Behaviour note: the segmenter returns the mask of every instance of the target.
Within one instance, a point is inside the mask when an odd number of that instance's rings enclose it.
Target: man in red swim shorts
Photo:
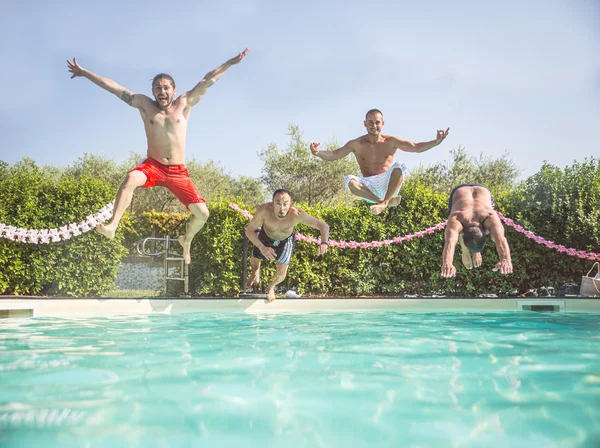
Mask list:
[[[233,65],[238,64],[246,55],[249,49],[245,50],[210,72],[191,90],[184,93],[175,99],[176,89],[175,82],[170,75],[162,73],[155,76],[152,83],[154,100],[145,95],[132,93],[112,80],[100,76],[81,67],[74,58],[72,62],[68,61],[68,69],[72,74],[71,78],[85,77],[100,87],[115,95],[131,106],[139,110],[144,124],[148,145],[147,159],[131,171],[121,185],[116,198],[112,217],[109,223],[97,225],[96,230],[110,239],[114,238],[117,227],[123,214],[131,202],[134,190],[138,187],[149,188],[155,186],[167,187],[190,211],[193,215],[185,235],[178,238],[182,246],[185,262],[190,263],[190,248],[193,237],[204,225],[209,215],[205,200],[191,180],[188,172],[184,165],[187,122],[192,106],[199,102],[209,88]]]

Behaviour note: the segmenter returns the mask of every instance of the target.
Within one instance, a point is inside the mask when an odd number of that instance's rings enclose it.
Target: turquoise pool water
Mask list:
[[[394,312],[357,312],[253,315],[238,313],[202,313],[111,318],[64,319],[48,318],[0,320],[0,447],[324,447],[475,446],[538,447],[600,446],[600,316],[591,314],[501,313],[461,313],[405,314]]]

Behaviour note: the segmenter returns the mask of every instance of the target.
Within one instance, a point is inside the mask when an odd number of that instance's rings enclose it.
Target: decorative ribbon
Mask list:
[[[558,251],[559,252],[582,259],[585,259],[595,261],[600,261],[600,254],[586,251],[573,249],[560,245],[536,235],[532,232],[527,230],[510,219],[505,217],[499,212],[497,212],[501,220],[508,226],[513,228],[513,229],[539,244]]]
[[[7,239],[24,243],[39,244],[46,244],[63,240],[67,240],[74,236],[78,236],[93,229],[99,224],[103,223],[109,219],[112,215],[114,201],[101,208],[96,214],[87,216],[84,220],[79,223],[72,223],[59,228],[38,230],[19,228],[0,223],[0,237]]]
[[[430,228],[408,235],[380,241],[364,242],[348,241],[350,242],[342,241],[329,240],[329,246],[333,247],[348,248],[360,248],[362,249],[379,247],[394,244],[398,244],[417,238],[421,238],[426,235],[432,234],[437,231],[442,229],[446,226],[446,222],[444,221]],[[298,232],[294,235],[296,240],[319,244],[320,244],[321,240],[311,236],[306,236]],[[244,216],[250,219],[253,217],[248,211],[242,209],[236,204],[231,203],[230,207],[239,212]]]
[[[63,241],[82,234],[94,229],[97,225],[106,221],[112,216],[114,202],[110,202],[95,214],[87,216],[81,223],[72,223],[59,228],[41,230],[18,228],[0,223],[0,237],[10,240],[33,244],[47,244],[53,242]],[[497,212],[501,220],[508,226],[539,244],[570,256],[595,261],[600,261],[600,254],[566,247],[547,240],[527,230],[510,219]],[[436,225],[409,235],[378,241],[365,242],[329,240],[329,245],[333,247],[356,249],[372,248],[401,243],[432,234],[446,226],[446,222],[442,222]],[[296,233],[295,240],[319,244],[321,239],[310,236],[306,236],[300,233]],[[230,207],[250,219],[254,216],[249,212],[232,203]]]
[[[497,212],[499,217],[506,225],[511,227],[528,238],[533,240],[537,243],[558,251],[567,255],[584,259],[600,261],[600,254],[569,248],[562,245],[558,245],[541,237],[537,236],[531,232],[516,224],[512,220],[505,217],[499,212]],[[431,234],[446,227],[446,222],[442,222],[432,227],[409,235],[380,241],[362,242],[349,241],[351,242],[329,240],[329,245],[334,247],[347,248],[367,248],[380,247],[386,245],[397,244],[427,235]],[[320,243],[320,239],[296,233],[296,240],[304,241],[314,243]],[[251,220],[252,216],[249,212],[232,203],[229,206]]]

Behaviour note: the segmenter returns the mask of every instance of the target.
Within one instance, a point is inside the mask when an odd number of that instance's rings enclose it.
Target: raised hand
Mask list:
[[[67,61],[68,65],[68,69],[72,74],[71,79],[78,77],[84,76],[84,71],[82,67],[78,64],[75,57],[74,57],[72,62],[68,60]]]
[[[311,142],[310,145],[310,149],[313,155],[317,155],[320,151],[319,149],[320,143],[316,142]]]
[[[248,51],[249,51],[247,47],[245,50],[240,53],[236,56],[227,61],[228,64],[233,65],[237,64],[247,55]]]
[[[446,138],[449,133],[449,129],[448,127],[446,131],[440,130],[437,131],[436,142],[438,144],[439,144]]]

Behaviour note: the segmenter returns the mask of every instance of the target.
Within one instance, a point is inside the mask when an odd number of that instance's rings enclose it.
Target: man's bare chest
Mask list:
[[[391,145],[386,143],[366,144],[362,143],[355,152],[357,158],[367,161],[384,161],[388,159],[393,156],[395,152],[395,148]]]
[[[269,236],[275,239],[282,239],[288,236],[293,232],[294,228],[294,224],[292,220],[288,221],[279,220],[275,221],[275,219],[269,219],[265,221],[264,226],[265,230]]]
[[[187,125],[187,121],[183,115],[174,113],[167,115],[158,112],[157,114],[149,115],[145,120],[147,127],[154,132],[159,133],[175,133],[179,130],[185,129]]]

